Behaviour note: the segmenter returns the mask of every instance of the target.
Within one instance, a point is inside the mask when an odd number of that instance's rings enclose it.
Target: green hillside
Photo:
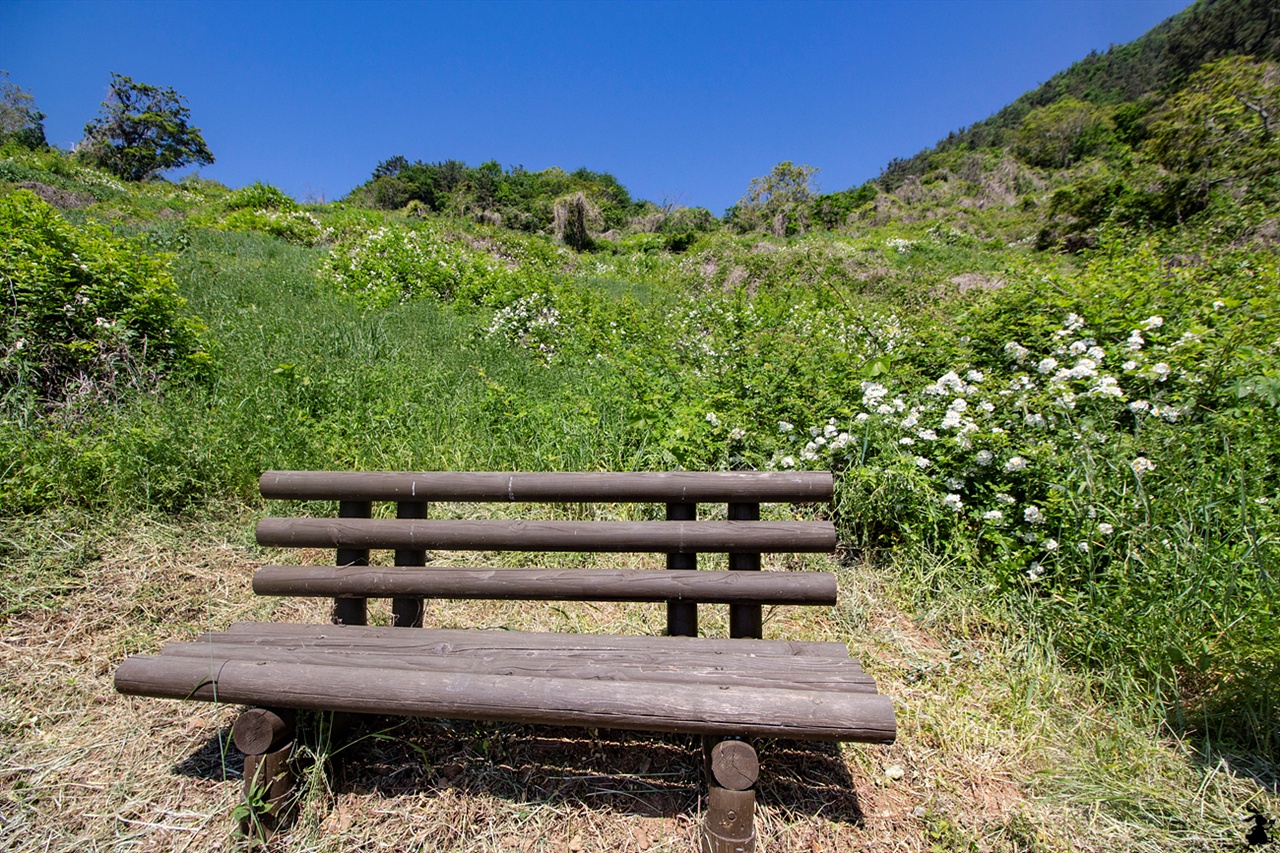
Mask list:
[[[762,801],[776,850],[912,846],[912,850],[1242,850],[1250,814],[1280,816],[1280,586],[1280,184],[1278,14],[1274,1],[1202,1],[1137,41],[1085,59],[992,117],[844,192],[817,195],[809,167],[785,163],[753,182],[725,217],[637,200],[609,173],[385,160],[342,202],[303,205],[264,183],[233,190],[204,179],[126,181],[80,157],[46,147],[29,101],[0,152],[0,443],[0,634],[0,673],[0,780],[0,807],[21,851],[181,846],[106,817],[125,809],[118,789],[67,769],[64,756],[111,727],[134,726],[109,690],[112,660],[268,608],[246,592],[258,474],[276,468],[499,470],[827,469],[836,473],[842,602],[829,616],[804,621],[780,607],[772,625],[850,643],[899,707],[899,744],[835,753],[862,803],[856,820],[798,808],[783,785]],[[525,800],[495,796],[477,779],[502,772],[504,729],[467,734],[463,777],[487,812],[466,818],[442,787],[398,799],[315,779],[303,821],[281,849],[324,850],[381,845],[331,821],[345,808],[372,820],[388,799],[428,849],[503,850],[518,837],[545,851],[619,815],[592,809],[593,793]],[[228,786],[188,789],[194,803],[128,813],[148,833],[191,810],[222,811]],[[605,630],[613,614],[587,607],[541,615],[563,630]],[[429,778],[455,758],[423,759],[410,735],[387,735],[388,749]],[[468,841],[440,827],[471,819],[499,828]],[[536,617],[506,609],[484,617],[516,628]],[[688,828],[669,814],[648,830],[678,836]],[[217,835],[206,820],[189,836],[199,848]],[[158,765],[135,778],[169,784]]]

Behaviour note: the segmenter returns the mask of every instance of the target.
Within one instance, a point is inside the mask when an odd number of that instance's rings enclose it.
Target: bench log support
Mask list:
[[[423,627],[424,599],[420,597],[397,597],[392,599],[392,626],[397,627],[419,628]],[[427,551],[420,549],[397,549],[394,553],[395,566],[422,567],[426,565]],[[397,505],[397,518],[406,519],[423,519],[427,518],[428,506],[426,502],[408,501],[399,501]]]
[[[730,604],[730,638],[762,638],[762,607],[758,604]],[[729,570],[734,571],[761,571],[761,553],[730,552],[729,557]],[[732,521],[760,521],[760,507],[758,503],[729,503],[728,508],[728,518]]]
[[[667,635],[696,637],[698,633],[697,602],[669,602],[667,606]],[[697,505],[693,503],[668,503],[666,507],[666,520],[693,521],[697,516]],[[667,553],[667,570],[697,570],[697,553]]]
[[[679,472],[662,473],[266,472],[259,483],[263,498],[338,502],[338,517],[263,518],[255,531],[259,546],[336,550],[335,566],[265,566],[254,576],[254,592],[269,595],[311,595],[333,600],[332,625],[244,623],[185,642],[168,643],[159,654],[130,656],[115,672],[116,689],[125,694],[252,705],[233,726],[233,739],[245,756],[242,829],[267,839],[290,822],[296,807],[290,759],[294,752],[294,709],[332,713],[335,726],[368,713],[672,732],[703,736],[708,794],[698,845],[701,853],[756,853],[755,792],[760,763],[748,737],[892,743],[896,734],[893,706],[842,643],[762,640],[763,606],[832,605],[838,597],[833,572],[762,571],[762,553],[831,553],[838,543],[831,521],[761,520],[761,503],[831,501],[834,483],[826,472]],[[628,636],[423,628],[425,599],[663,602],[666,608],[665,636]],[[665,521],[547,520],[540,518],[428,518],[429,502],[651,503],[665,506]],[[665,568],[540,568],[428,565],[428,551],[622,553],[665,555]],[[698,603],[729,607],[729,638],[699,638]],[[391,599],[391,627],[368,627],[368,598]],[[698,553],[728,554],[728,572],[700,570]],[[699,504],[727,506],[727,520],[698,520]],[[370,567],[370,551],[394,552],[394,565]],[[373,502],[396,503],[396,518],[374,517]]]
[[[367,600],[363,598],[336,598],[334,604],[332,620],[334,624],[367,625]],[[368,548],[338,547],[336,551],[336,565],[341,566],[368,566],[370,553]],[[372,514],[372,502],[343,500],[339,502],[339,518],[370,518]]]
[[[756,836],[754,824],[755,794],[754,787],[758,779],[759,767],[758,757],[753,747],[745,741],[732,739],[716,742],[709,738],[705,742],[707,756],[708,802],[701,838],[700,853],[756,853]]]
[[[296,812],[297,799],[294,793],[294,777],[290,764],[294,750],[294,713],[285,709],[252,708],[240,715],[233,727],[232,736],[234,744],[245,754],[243,774],[243,800],[239,828],[242,835],[267,840],[290,824]]]

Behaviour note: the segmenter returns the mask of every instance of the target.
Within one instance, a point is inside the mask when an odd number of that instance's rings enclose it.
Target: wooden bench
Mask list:
[[[895,739],[894,709],[841,643],[762,640],[762,605],[835,605],[838,587],[831,572],[760,571],[762,553],[831,552],[837,543],[834,526],[826,521],[760,520],[760,503],[831,501],[832,475],[810,472],[534,473],[375,473],[267,472],[260,480],[263,497],[296,501],[338,501],[338,517],[263,518],[256,530],[262,546],[336,549],[333,566],[264,566],[252,580],[258,594],[333,597],[333,625],[242,623],[188,642],[171,642],[157,655],[128,657],[115,674],[120,693],[254,706],[233,727],[235,741],[246,753],[246,791],[279,799],[286,786],[291,709],[468,719],[700,734],[707,737],[710,794],[702,844],[706,851],[752,850],[756,754],[746,739],[760,737],[888,743]],[[422,628],[426,598],[667,602],[663,636],[626,636]],[[644,521],[464,519],[427,518],[429,502],[649,503],[665,505],[665,518]],[[666,569],[571,569],[428,566],[428,551],[665,553]],[[729,605],[729,639],[698,638],[699,605]],[[367,627],[367,599],[391,598],[391,627]],[[728,571],[698,569],[698,553],[728,553]],[[698,520],[698,504],[728,504],[721,520]],[[370,550],[394,551],[394,566],[370,566]],[[396,518],[373,517],[373,502],[395,502]]]

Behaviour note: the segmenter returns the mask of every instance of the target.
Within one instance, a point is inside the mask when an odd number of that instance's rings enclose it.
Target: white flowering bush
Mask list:
[[[224,231],[265,233],[302,246],[315,246],[328,241],[334,236],[331,230],[325,228],[314,214],[302,210],[293,199],[274,186],[256,182],[230,193],[206,211],[191,218],[192,223]]]
[[[233,211],[220,219],[214,226],[221,230],[240,232],[257,232],[271,235],[299,245],[314,246],[326,241],[331,235],[314,214],[302,210],[240,209]]]
[[[123,387],[152,388],[160,377],[175,370],[202,368],[211,360],[202,346],[203,324],[188,315],[164,260],[154,258],[138,244],[114,237],[101,228],[75,228],[34,194],[24,190],[0,198],[0,281],[5,281],[10,308],[0,313],[0,394],[36,395],[43,402],[61,402],[73,395],[111,396]]]
[[[499,337],[521,347],[538,353],[545,360],[550,361],[557,351],[557,343],[561,336],[561,316],[550,293],[535,292],[495,311],[485,334],[490,338]]]
[[[1032,623],[1053,626],[1064,654],[1086,662],[1127,667],[1169,685],[1210,670],[1256,694],[1261,683],[1280,686],[1275,541],[1280,541],[1280,429],[1280,288],[1275,261],[1249,253],[1225,254],[1210,272],[1167,267],[1152,246],[1130,244],[1096,257],[1083,270],[1050,275],[1029,269],[1003,290],[974,297],[963,314],[938,324],[868,311],[858,323],[816,302],[793,300],[785,307],[759,297],[706,299],[669,321],[700,392],[717,403],[704,422],[681,425],[683,442],[705,436],[700,463],[837,470],[839,525],[852,544],[952,554],[958,567],[947,582],[976,584],[985,595],[1020,603]]]
[[[356,232],[334,245],[318,271],[318,277],[345,295],[367,304],[390,304],[424,296],[478,303],[495,294],[504,294],[520,286],[513,273],[500,263],[447,237],[437,226],[425,224],[413,228],[389,224],[366,231]]]

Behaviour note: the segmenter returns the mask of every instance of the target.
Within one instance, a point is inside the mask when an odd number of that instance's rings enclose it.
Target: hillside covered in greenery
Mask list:
[[[127,180],[101,159],[47,148],[34,103],[9,86],[0,157],[0,460],[0,625],[24,624],[92,582],[96,553],[68,530],[112,534],[141,516],[190,527],[258,512],[257,477],[265,469],[609,470],[826,468],[836,473],[844,571],[874,576],[915,621],[958,647],[987,642],[1002,655],[994,716],[1015,729],[1024,714],[1052,719],[1074,703],[1123,721],[1164,752],[1171,736],[1189,757],[1154,782],[1129,757],[1133,740],[1091,737],[1066,776],[1042,755],[1017,783],[1099,829],[1047,828],[1027,847],[1012,820],[993,828],[932,810],[916,816],[941,849],[1221,849],[1237,840],[1240,815],[1275,807],[1280,721],[1280,168],[1280,11],[1268,0],[1203,0],[1133,43],[1087,58],[993,116],[843,192],[817,194],[812,167],[784,162],[752,183],[725,216],[634,199],[610,173],[387,159],[341,202],[302,205],[268,184],[232,190],[209,180]],[[18,738],[27,714],[13,694],[0,701],[0,742]],[[904,707],[904,737],[940,743],[949,739]]]

